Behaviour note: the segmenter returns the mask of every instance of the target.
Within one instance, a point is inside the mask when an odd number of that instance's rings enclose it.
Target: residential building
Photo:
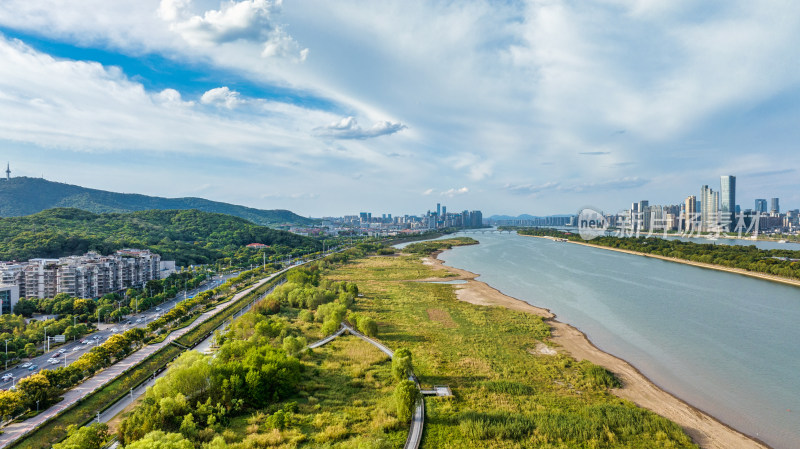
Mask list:
[[[19,286],[15,285],[5,284],[0,284],[0,314],[9,314],[13,312],[13,308],[17,303],[19,299]]]

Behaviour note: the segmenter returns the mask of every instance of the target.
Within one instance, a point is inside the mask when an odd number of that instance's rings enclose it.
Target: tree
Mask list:
[[[359,331],[368,336],[373,337],[377,336],[378,332],[377,324],[372,318],[368,317],[360,317],[357,325]]]
[[[0,390],[0,419],[4,420],[7,418],[12,416],[22,405],[22,399],[20,393],[4,390]]]
[[[417,401],[420,396],[420,393],[413,381],[407,380],[403,380],[398,383],[395,389],[393,396],[395,402],[398,419],[403,422],[408,422],[413,415],[414,409]]]
[[[402,348],[395,351],[392,361],[392,374],[395,379],[399,381],[410,378],[412,371],[412,358],[411,353],[407,348]]]
[[[152,431],[139,440],[132,443],[126,446],[126,449],[194,449],[192,442],[179,433],[165,433],[161,431]]]
[[[105,441],[108,437],[108,426],[103,423],[96,423],[89,426],[79,428],[73,424],[68,427],[68,435],[65,440],[52,446],[53,449],[100,449]]]
[[[37,309],[37,304],[35,300],[21,299],[17,302],[14,308],[14,313],[20,315],[27,317],[31,317],[35,313]]]
[[[307,343],[305,337],[300,337],[288,336],[283,339],[283,348],[286,353],[290,355],[296,355],[306,347]]]
[[[45,375],[40,373],[36,373],[20,380],[17,384],[17,390],[20,392],[24,405],[31,409],[35,409],[38,400],[40,406],[47,405],[50,401],[58,399],[58,393],[57,389],[53,387]]]

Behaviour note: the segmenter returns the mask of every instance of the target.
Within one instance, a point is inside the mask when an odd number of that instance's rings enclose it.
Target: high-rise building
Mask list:
[[[684,225],[683,229],[687,231],[694,230],[696,221],[696,207],[697,200],[695,196],[691,195],[686,198],[684,206]]]
[[[770,213],[773,214],[779,214],[780,212],[779,202],[779,198],[771,198],[771,202]]]
[[[768,213],[767,204],[767,200],[765,199],[756,199],[755,202],[755,212],[764,214]]]
[[[735,199],[736,181],[735,176],[726,175],[721,177],[720,184],[720,202],[719,206],[720,216],[720,223],[722,224],[725,231],[731,231],[735,225],[735,213],[736,203]]]
[[[437,203],[437,217],[441,217],[441,204],[439,203]]]
[[[648,200],[641,200],[638,205],[639,219],[639,228],[643,230],[650,230],[650,217],[651,213]]]
[[[719,214],[719,193],[714,191],[706,185],[701,186],[701,218],[700,222],[701,231],[705,232],[716,228],[717,226]]]

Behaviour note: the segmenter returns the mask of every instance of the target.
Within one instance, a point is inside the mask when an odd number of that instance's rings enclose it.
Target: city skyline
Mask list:
[[[285,208],[309,217],[366,209],[414,212],[421,202],[457,200],[493,214],[534,213],[541,215],[571,212],[588,203],[610,210],[618,197],[648,197],[654,205],[687,196],[681,186],[701,184],[719,173],[737,173],[739,199],[779,196],[786,205],[800,204],[795,181],[800,158],[795,150],[800,73],[795,60],[785,58],[800,42],[800,6],[744,2],[696,5],[686,3],[610,2],[579,6],[556,2],[492,4],[480,1],[438,4],[320,2],[212,1],[74,2],[8,0],[0,5],[0,148],[16,176],[40,177],[111,191],[130,192],[132,177],[141,182],[135,193],[173,197],[196,196],[264,209]]]

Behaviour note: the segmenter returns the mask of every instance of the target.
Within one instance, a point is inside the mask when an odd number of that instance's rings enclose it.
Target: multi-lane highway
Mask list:
[[[0,376],[0,389],[8,389],[21,379],[27,376],[45,369],[54,369],[60,366],[65,366],[76,360],[83,354],[93,347],[106,341],[111,335],[137,327],[144,327],[150,322],[171,309],[179,302],[188,297],[192,297],[201,292],[217,287],[239,273],[233,273],[228,275],[216,276],[194,289],[185,292],[181,292],[174,298],[164,303],[145,311],[130,315],[116,323],[108,324],[101,324],[101,329],[93,333],[86,335],[79,339],[56,346],[51,345],[51,351],[20,364],[3,372]]]

